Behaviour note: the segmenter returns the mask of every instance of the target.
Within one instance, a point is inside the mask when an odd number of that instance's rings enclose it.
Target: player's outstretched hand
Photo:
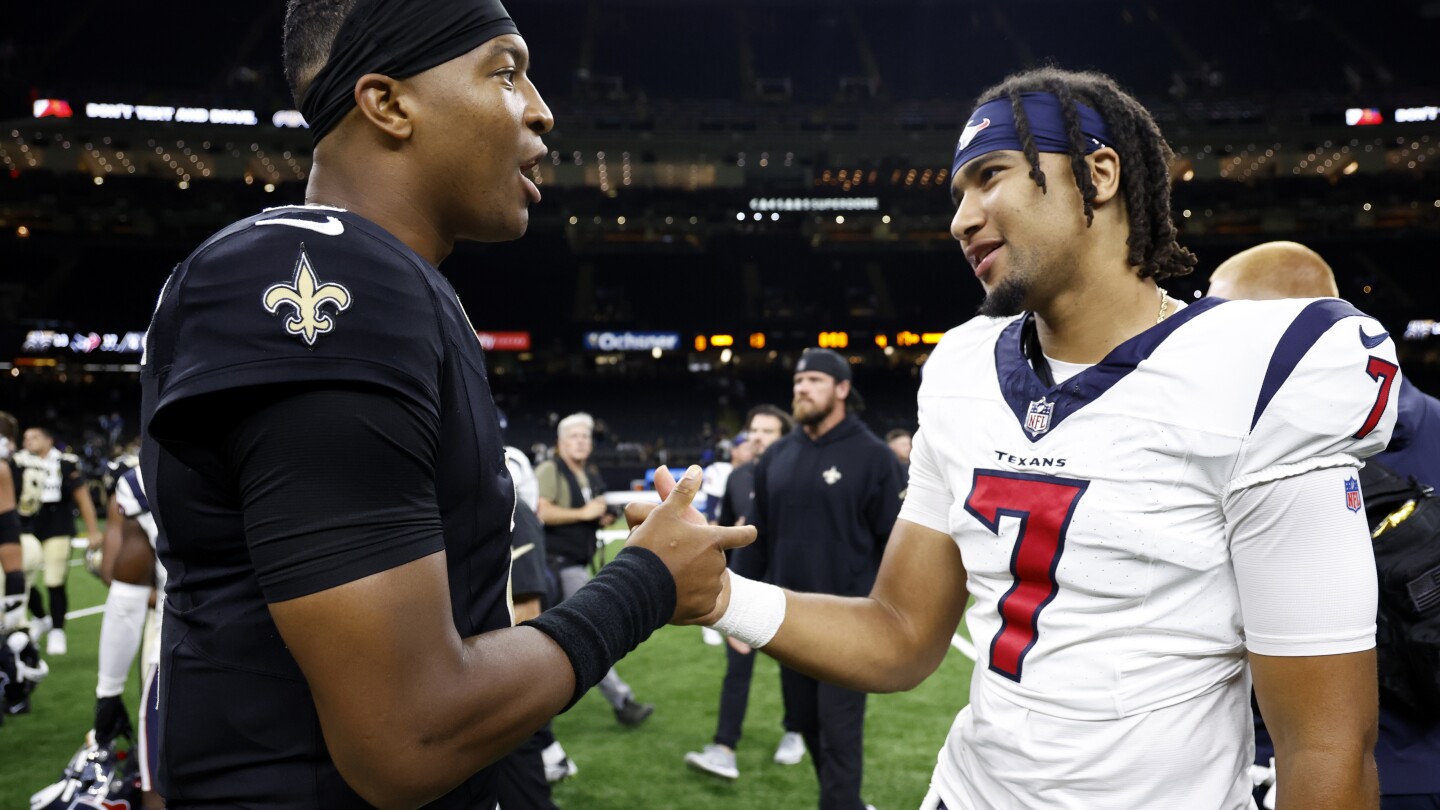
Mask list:
[[[627,519],[632,529],[626,545],[645,547],[659,556],[674,577],[676,586],[676,609],[670,620],[675,624],[709,624],[721,615],[728,601],[728,579],[724,550],[746,546],[756,538],[754,527],[721,527],[709,525],[691,504],[699,489],[701,469],[692,465],[677,484],[665,466],[657,470],[656,487],[664,501],[659,505],[631,504],[626,508]]]

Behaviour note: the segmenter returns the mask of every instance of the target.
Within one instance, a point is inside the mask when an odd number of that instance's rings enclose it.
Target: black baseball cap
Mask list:
[[[841,381],[852,381],[852,374],[850,364],[842,355],[830,349],[820,348],[807,348],[803,353],[795,368],[796,373],[811,371],[826,374],[834,378],[837,383]],[[864,405],[863,399],[852,383],[851,390],[846,401],[849,408],[853,410],[861,410]]]

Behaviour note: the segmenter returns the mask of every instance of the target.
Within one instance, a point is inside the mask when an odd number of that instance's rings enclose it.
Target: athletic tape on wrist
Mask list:
[[[592,687],[598,683],[615,663],[669,621],[675,610],[676,594],[674,578],[660,558],[648,549],[627,546],[588,583],[565,601],[521,625],[534,627],[552,638],[567,655],[575,675],[575,692],[565,709],[569,709]]]
[[[771,641],[784,621],[786,608],[786,597],[783,589],[777,586],[748,579],[729,571],[730,589],[730,599],[725,614],[710,627],[757,649],[762,648]]]

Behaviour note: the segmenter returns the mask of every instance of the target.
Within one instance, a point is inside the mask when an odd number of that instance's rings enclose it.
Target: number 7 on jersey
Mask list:
[[[1002,623],[990,647],[989,666],[992,671],[1017,682],[1021,681],[1024,659],[1038,640],[1040,614],[1055,597],[1059,589],[1056,572],[1065,544],[1065,536],[1079,499],[1088,486],[1088,481],[1022,473],[977,469],[970,494],[965,503],[966,510],[998,536],[1001,516],[1018,518],[1019,527],[1009,566],[1015,582],[997,603]]]

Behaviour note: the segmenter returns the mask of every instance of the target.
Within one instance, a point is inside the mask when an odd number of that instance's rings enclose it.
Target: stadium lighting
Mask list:
[[[728,364],[731,360],[733,355],[732,350],[727,348],[722,351],[720,358],[720,362],[723,364]]]

